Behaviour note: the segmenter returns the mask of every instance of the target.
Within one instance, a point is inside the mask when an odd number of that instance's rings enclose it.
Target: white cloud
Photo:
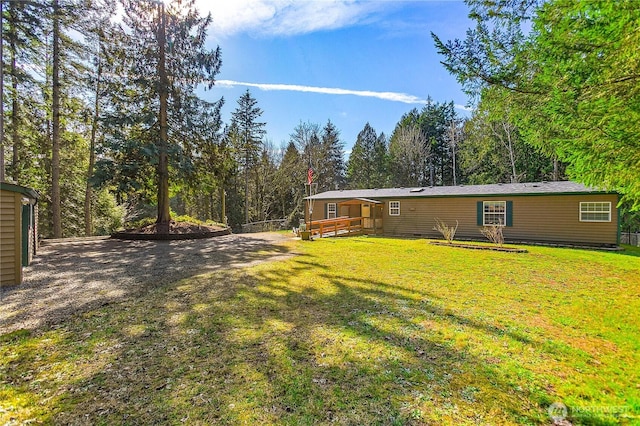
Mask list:
[[[376,98],[389,101],[411,104],[428,104],[427,100],[409,94],[394,92],[388,92],[366,91],[337,88],[282,84],[258,83],[242,82],[230,80],[216,80],[216,86],[223,87],[229,87],[242,86],[258,88],[259,90],[270,91],[290,91],[314,93],[340,95],[347,95]],[[454,108],[470,111],[470,108],[456,104]]]
[[[206,0],[197,0],[198,7],[204,13],[211,12],[213,20],[212,30],[214,36],[226,36],[241,32],[264,35],[288,35],[303,34],[321,30],[334,29],[357,24],[368,20],[377,12],[387,9],[397,2],[389,1],[335,0],[240,0],[211,2]]]
[[[473,111],[473,109],[474,108],[463,105],[458,104],[454,104],[454,106],[457,110],[458,109],[469,112]]]

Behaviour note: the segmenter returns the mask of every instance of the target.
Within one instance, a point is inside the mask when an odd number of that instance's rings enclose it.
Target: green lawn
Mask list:
[[[529,253],[517,254],[434,246],[425,241],[360,237],[288,243],[289,250],[300,254],[288,260],[264,264],[251,268],[201,275],[155,289],[144,297],[82,314],[53,329],[0,336],[0,424],[33,420],[46,423],[133,424],[355,424],[551,424],[547,407],[556,401],[566,404],[572,424],[632,424],[640,422],[640,250],[617,253],[528,246]]]

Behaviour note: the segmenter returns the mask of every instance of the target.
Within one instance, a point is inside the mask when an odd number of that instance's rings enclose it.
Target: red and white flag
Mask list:
[[[310,167],[308,170],[307,179],[308,177],[308,184],[310,185],[312,184],[313,176],[313,169]]]

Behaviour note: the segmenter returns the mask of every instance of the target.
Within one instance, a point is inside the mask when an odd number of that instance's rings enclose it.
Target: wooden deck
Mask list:
[[[311,222],[307,222],[307,229],[311,231],[311,236],[316,237],[346,236],[350,235],[361,234],[363,231],[363,217],[351,217],[343,216],[336,218],[319,220]]]

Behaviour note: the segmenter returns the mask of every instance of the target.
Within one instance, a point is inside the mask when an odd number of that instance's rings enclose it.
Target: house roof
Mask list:
[[[305,198],[314,200],[333,199],[350,199],[361,198],[374,199],[427,197],[461,197],[484,196],[505,196],[571,194],[612,194],[616,192],[592,188],[576,182],[566,181],[546,182],[542,182],[478,185],[440,186],[428,187],[394,188],[344,190],[327,191]]]
[[[349,200],[340,202],[339,204],[343,205],[354,204],[359,204],[363,202],[371,204],[378,204],[381,202],[376,200],[371,199],[358,197],[359,198],[354,198]]]

